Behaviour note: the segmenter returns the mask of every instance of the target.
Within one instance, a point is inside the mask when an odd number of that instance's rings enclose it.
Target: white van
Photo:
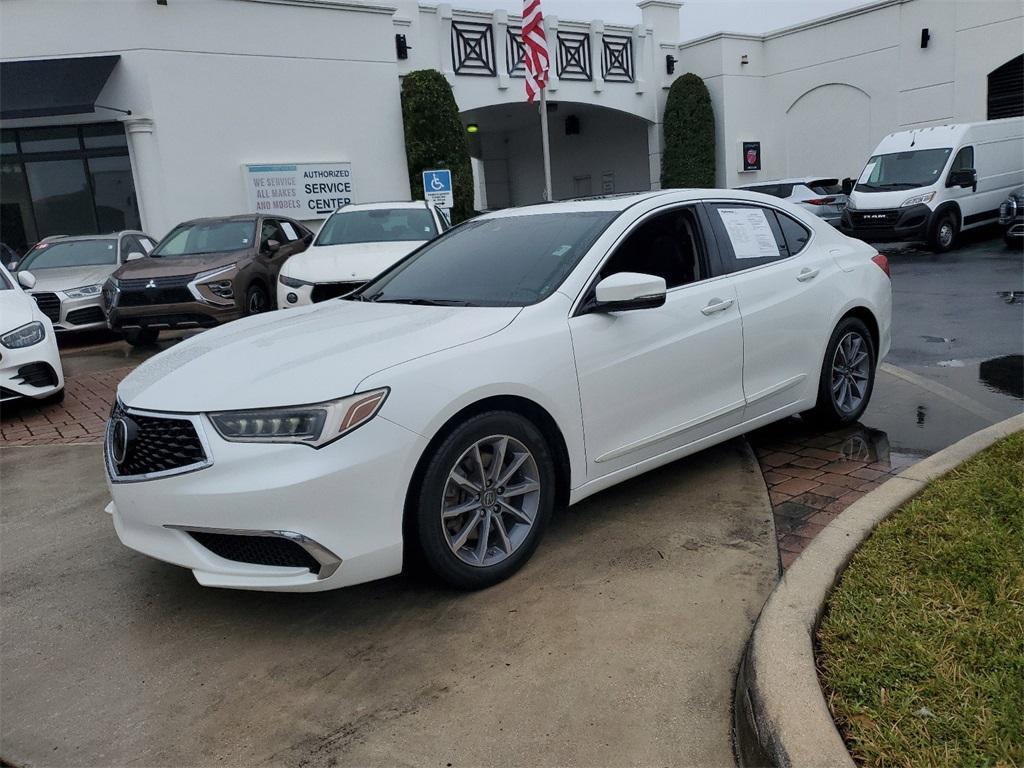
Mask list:
[[[950,250],[960,231],[998,221],[1000,205],[1010,192],[1024,183],[1024,118],[1009,118],[987,122],[929,127],[893,133],[884,138],[872,154],[852,191],[840,225],[844,234],[870,241],[924,241],[940,252]]]

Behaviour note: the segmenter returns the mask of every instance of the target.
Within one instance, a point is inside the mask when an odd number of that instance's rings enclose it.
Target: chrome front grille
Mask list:
[[[203,469],[213,463],[198,416],[177,415],[172,416],[128,409],[118,402],[112,411],[106,432],[105,449],[108,471],[113,481],[122,482],[151,479]]]

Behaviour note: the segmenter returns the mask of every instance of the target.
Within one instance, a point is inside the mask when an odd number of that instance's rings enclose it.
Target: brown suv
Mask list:
[[[281,267],[288,257],[306,250],[313,237],[312,232],[297,222],[286,218],[244,215],[230,217],[199,219],[179,224],[144,258],[129,261],[114,272],[103,288],[103,304],[109,326],[122,332],[130,344],[150,344],[156,340],[161,329],[207,327],[274,308],[276,282]]]

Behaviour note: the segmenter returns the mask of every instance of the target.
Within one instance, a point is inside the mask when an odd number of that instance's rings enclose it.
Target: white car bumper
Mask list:
[[[395,575],[402,570],[402,523],[407,487],[427,440],[378,416],[361,428],[322,449],[286,444],[233,443],[222,440],[205,417],[200,417],[212,465],[196,471],[135,482],[110,482],[108,463],[108,481],[113,501],[108,507],[118,536],[126,546],[155,558],[191,569],[199,583],[209,586],[278,591],[321,591]],[[200,543],[204,532],[227,536],[285,537],[297,542],[321,564],[318,574],[306,567],[265,565],[220,556]]]
[[[51,328],[46,327],[46,337],[40,342],[28,347],[17,349],[0,348],[0,401],[12,400],[19,397],[44,398],[61,390],[64,386],[64,379],[58,350],[54,333]]]
[[[348,281],[344,282],[324,282],[319,284],[321,293],[320,298],[314,300],[314,290],[318,286],[314,284],[308,284],[295,287],[290,287],[278,282],[277,287],[277,308],[282,309],[307,305],[344,295],[362,286],[366,281]]]

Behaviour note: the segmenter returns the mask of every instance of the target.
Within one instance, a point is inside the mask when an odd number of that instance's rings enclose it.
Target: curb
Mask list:
[[[923,490],[930,483],[1003,438],[1024,429],[1024,413],[973,434],[910,467],[854,503],[820,533],[787,570],[768,599],[756,623],[740,665],[734,699],[734,730],[736,758],[740,766],[847,768],[855,766],[834,723],[819,683],[814,656],[814,634],[828,597],[858,547],[885,518]]]

